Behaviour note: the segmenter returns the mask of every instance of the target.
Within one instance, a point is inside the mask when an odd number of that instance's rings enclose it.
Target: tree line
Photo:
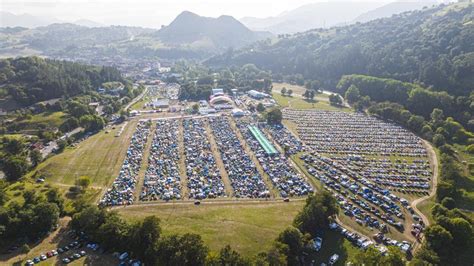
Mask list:
[[[365,23],[327,29],[316,29],[294,35],[281,37],[277,42],[260,41],[244,49],[232,50],[207,60],[206,64],[214,66],[223,66],[242,65],[250,63],[272,72],[277,80],[285,75],[301,86],[305,80],[319,80],[322,87],[330,89],[335,87],[341,76],[355,73],[412,82],[417,81],[427,87],[432,86],[435,90],[446,90],[455,95],[468,95],[473,88],[474,42],[474,30],[470,23],[473,19],[474,4],[468,2],[464,2],[416,11],[402,13],[394,16]]]

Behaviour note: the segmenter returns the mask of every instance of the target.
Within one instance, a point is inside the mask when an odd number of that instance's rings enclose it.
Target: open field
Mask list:
[[[281,202],[239,203],[233,202],[213,204],[206,202],[197,207],[191,203],[186,204],[174,203],[155,205],[139,205],[116,209],[123,216],[131,220],[143,218],[154,214],[162,220],[161,226],[165,234],[181,233],[193,233],[200,234],[205,242],[214,252],[228,244],[244,255],[249,256],[255,255],[259,252],[267,250],[271,247],[273,241],[286,227],[291,225],[293,218],[304,205],[304,201],[300,200],[287,203]]]
[[[333,111],[346,111],[350,113],[351,109],[346,107],[336,107],[329,104],[329,101],[319,100],[308,100],[301,98],[297,96],[283,96],[278,92],[272,92],[272,95],[276,102],[282,107],[287,107],[293,109],[313,109]]]
[[[117,129],[111,129],[109,133],[102,131],[90,137],[79,144],[75,147],[68,148],[63,152],[48,159],[39,165],[36,170],[29,174],[30,176],[37,172],[37,173],[45,176],[48,183],[60,186],[67,186],[74,185],[76,179],[81,176],[90,176],[93,187],[106,187],[118,173],[128,147],[131,135],[135,129],[136,121],[130,121],[125,128],[120,137],[115,137],[116,132],[121,129],[121,125],[115,127]]]
[[[474,211],[474,155],[467,152],[466,150],[466,146],[460,145],[454,145],[458,153],[456,154],[461,162],[461,166],[464,171],[464,177],[462,177],[458,180],[456,180],[456,185],[462,193],[461,197],[456,200],[458,208]]]
[[[60,126],[66,118],[66,114],[63,112],[46,112],[34,115],[33,115],[28,119],[18,121],[18,128],[22,130],[32,130],[36,131],[45,128],[56,128]]]

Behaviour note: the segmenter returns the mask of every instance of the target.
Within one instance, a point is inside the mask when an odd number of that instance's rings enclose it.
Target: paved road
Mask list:
[[[145,94],[147,93],[148,89],[149,88],[145,87],[144,91],[139,95],[132,100],[132,101],[128,103],[124,109],[127,110],[133,105],[144,97]]]

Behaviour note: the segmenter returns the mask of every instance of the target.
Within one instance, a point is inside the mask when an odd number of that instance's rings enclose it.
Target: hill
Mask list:
[[[240,21],[251,29],[269,31],[276,34],[284,34],[302,32],[316,28],[327,28],[351,24],[359,22],[367,22],[375,19],[387,17],[409,11],[422,9],[424,7],[430,7],[438,3],[433,0],[417,0],[413,1],[399,1],[387,4],[374,2],[336,2],[323,2],[308,4],[292,10],[284,12],[274,17],[261,18],[249,17],[243,17]]]
[[[172,45],[180,45],[184,44],[192,46],[199,46],[212,48],[225,49],[231,47],[240,47],[270,35],[271,34],[254,32],[250,30],[237,20],[230,16],[222,16],[215,18],[203,17],[188,11],[184,11],[179,15],[167,26],[159,30],[155,35],[163,42]]]
[[[298,8],[283,13],[277,16],[264,18],[245,17],[241,19],[241,22],[251,29],[256,30],[262,30],[269,31],[276,34],[291,33],[300,32],[315,28],[329,27],[344,23],[348,23],[363,13],[371,10],[381,5],[374,2],[349,2],[323,2],[304,5]]]
[[[405,13],[366,23],[328,29],[318,29],[286,37],[280,36],[278,41],[271,43],[257,43],[245,50],[231,51],[208,60],[207,64],[217,66],[240,65],[252,63],[260,68],[284,75],[301,75],[305,79],[319,80],[325,88],[333,89],[342,75],[359,74],[388,78],[411,82],[421,82],[438,90],[446,90],[454,94],[468,94],[473,90],[474,64],[474,4],[465,2]]]
[[[76,21],[87,26],[82,26],[70,23],[57,23],[32,29],[23,27],[7,28],[0,28],[0,57],[12,57],[26,55],[44,55],[49,57],[90,62],[97,58],[114,58],[119,57],[131,59],[152,58],[167,58],[171,59],[186,58],[206,58],[229,48],[238,48],[264,38],[270,37],[271,33],[263,32],[253,32],[231,16],[222,16],[218,18],[209,18],[199,16],[190,12],[183,12],[169,25],[158,30],[137,27],[119,26],[97,27],[95,23],[88,21]]]
[[[29,14],[15,14],[8,12],[0,11],[0,27],[20,27],[33,28],[42,26],[46,26],[50,24],[56,23],[60,23],[61,21],[57,19],[53,18],[45,17],[34,16]]]
[[[427,7],[431,7],[437,4],[437,2],[432,0],[421,0],[417,1],[399,1],[387,4],[362,14],[355,18],[352,22],[366,22],[377,19],[387,17],[409,11],[419,10]]]

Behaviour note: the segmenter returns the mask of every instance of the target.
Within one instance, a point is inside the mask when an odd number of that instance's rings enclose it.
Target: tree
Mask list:
[[[287,265],[287,259],[286,255],[288,252],[288,246],[278,241],[275,241],[274,245],[269,251],[267,255],[267,260],[270,266],[271,265],[280,266]]]
[[[404,255],[399,248],[391,246],[389,248],[388,246],[388,251],[386,255],[382,260],[382,264],[384,265],[397,266],[405,266],[406,264],[404,260]]]
[[[262,103],[258,103],[256,109],[257,111],[261,113],[262,112],[266,109],[265,108],[263,104]]]
[[[340,97],[339,96],[335,94],[331,94],[329,97],[330,104],[334,106],[338,106],[342,105],[342,101]]]
[[[287,92],[287,91],[286,87],[283,87],[280,92],[282,93],[280,94],[284,96]]]
[[[423,126],[425,121],[423,117],[421,116],[416,115],[412,115],[408,121],[408,127],[414,131],[416,132],[420,132]]]
[[[67,141],[62,139],[60,140],[58,140],[57,143],[58,147],[57,152],[61,152],[65,149],[67,145]]]
[[[307,197],[305,205],[302,210],[298,213],[293,222],[293,225],[297,228],[303,233],[308,233],[315,237],[317,231],[323,229],[327,228],[329,223],[329,217],[336,215],[338,211],[335,198],[327,191],[323,191],[323,192],[311,195]]]
[[[277,108],[272,108],[266,115],[267,119],[267,123],[270,124],[281,124],[282,118],[283,116],[281,110]]]
[[[433,144],[437,147],[443,146],[446,142],[445,137],[443,135],[439,134],[435,134],[433,137]]]
[[[226,265],[241,266],[248,265],[251,263],[244,258],[236,251],[232,249],[229,245],[226,245],[225,247],[220,250],[218,259],[219,265]]]
[[[105,222],[107,214],[105,209],[100,209],[94,205],[88,205],[83,207],[81,211],[73,215],[71,222],[71,227],[77,231],[83,231],[92,238],[97,237],[98,233],[98,228]]]
[[[442,206],[446,207],[447,209],[451,209],[455,208],[456,204],[453,198],[449,197],[445,197],[441,202]]]
[[[289,97],[290,96],[291,97],[293,93],[293,90],[292,89],[288,89],[287,93]]]
[[[473,232],[471,224],[469,222],[462,218],[453,218],[448,220],[448,222],[445,226],[445,227],[453,237],[453,243],[455,247],[464,247],[473,240]]]
[[[131,227],[128,223],[121,218],[116,212],[110,212],[106,217],[105,222],[101,225],[99,227],[97,231],[98,233],[97,239],[105,248],[113,250],[126,250],[128,247],[128,237],[130,233]]]
[[[204,244],[200,236],[195,234],[185,234],[181,236],[175,235],[167,236],[160,240],[157,246],[157,262],[149,264],[152,265],[204,265],[208,252],[208,248]]]
[[[433,225],[428,227],[425,231],[425,235],[427,242],[429,248],[430,248],[438,254],[444,256],[448,254],[451,250],[453,237],[452,237],[451,233],[441,226],[439,225]]]
[[[438,255],[431,249],[429,248],[425,245],[423,245],[419,251],[415,254],[415,261],[413,262],[419,262],[414,265],[421,265],[425,266],[428,262],[431,265],[439,265],[440,263],[440,259]]]
[[[29,253],[31,249],[30,249],[29,245],[25,243],[26,244],[23,244],[21,248],[21,252],[25,254]]]
[[[18,155],[24,151],[25,145],[23,141],[21,139],[17,138],[10,138],[4,137],[3,140],[3,149],[8,153],[14,155]]]
[[[377,266],[382,264],[382,260],[383,256],[380,252],[373,247],[370,247],[366,250],[359,250],[355,256],[354,261],[356,265]]]
[[[438,108],[434,108],[432,112],[431,111],[430,119],[431,117],[431,122],[435,128],[436,128],[443,125],[444,120],[444,114],[443,110],[442,110]]]
[[[160,219],[155,216],[148,216],[141,222],[136,223],[133,227],[131,231],[130,243],[132,254],[139,258],[143,259],[146,264],[155,264],[153,254],[156,250],[154,249],[156,244],[160,238],[161,234]]]
[[[75,183],[77,187],[78,186],[81,187],[82,191],[85,191],[89,186],[91,182],[91,181],[90,177],[86,176],[82,176],[78,178]]]
[[[345,97],[347,101],[351,104],[356,102],[359,101],[360,97],[361,97],[360,92],[358,87],[352,84],[347,90],[345,94]]]
[[[192,112],[194,113],[198,113],[199,109],[199,105],[198,104],[194,104],[192,107]]]
[[[467,146],[466,151],[471,154],[474,154],[474,144],[470,144],[472,145]]]
[[[34,216],[31,229],[34,232],[41,233],[50,232],[54,226],[58,223],[59,219],[59,209],[57,205],[53,203],[45,202],[41,202],[34,207]]]
[[[35,167],[43,160],[41,152],[37,149],[35,149],[31,151],[30,152],[29,156],[32,163],[34,167]]]
[[[64,211],[64,199],[61,195],[58,188],[50,188],[46,193],[46,198],[48,202],[56,204],[58,207],[61,215]]]
[[[303,242],[302,240],[303,236],[301,232],[296,228],[292,227],[288,227],[278,236],[277,241],[282,243],[286,245],[288,247],[287,251],[288,252],[284,254],[287,256],[288,265],[293,265],[297,264],[297,258],[300,254],[303,248]]]
[[[11,181],[15,181],[19,179],[21,177],[28,171],[28,166],[29,168],[27,161],[25,157],[21,156],[13,155],[15,156],[8,156],[5,160],[3,164],[3,172],[4,172],[7,179],[7,180]]]

